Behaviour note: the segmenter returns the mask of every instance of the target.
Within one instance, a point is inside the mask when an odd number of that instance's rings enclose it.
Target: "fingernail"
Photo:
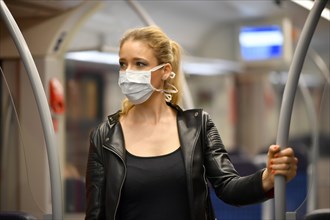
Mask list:
[[[272,170],[271,173],[274,174],[275,174],[275,170]]]

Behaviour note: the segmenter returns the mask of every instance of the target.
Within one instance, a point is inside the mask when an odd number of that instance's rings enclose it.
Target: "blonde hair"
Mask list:
[[[172,79],[167,79],[166,82],[170,83],[178,89],[178,93],[172,94],[172,98],[171,102],[174,104],[178,104],[180,102],[182,93],[181,84],[181,69],[180,65],[181,61],[181,49],[180,45],[176,42],[170,39],[159,27],[155,26],[146,26],[148,27],[137,28],[128,30],[124,35],[120,42],[120,50],[124,43],[128,40],[139,41],[145,42],[153,51],[159,65],[160,64],[170,63],[172,67],[172,71],[177,75]],[[134,105],[126,98],[122,103],[122,109],[121,114],[126,114]],[[165,90],[167,84],[165,82]]]

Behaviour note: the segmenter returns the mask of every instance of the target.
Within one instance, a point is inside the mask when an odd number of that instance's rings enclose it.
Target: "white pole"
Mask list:
[[[32,56],[23,36],[18,26],[6,5],[3,0],[0,0],[0,13],[8,29],[21,57],[27,73],[28,74],[33,91],[37,104],[44,132],[48,158],[51,184],[52,208],[52,218],[58,220],[63,220],[62,191],[62,185],[60,171],[59,161],[54,130],[50,111],[46,95],[44,91],[42,83],[37,69]]]
[[[291,117],[294,98],[298,84],[300,74],[307,52],[311,39],[321,15],[322,11],[326,5],[327,1],[323,0],[316,0],[314,5],[309,14],[305,23],[294,54],[292,63],[289,70],[288,80],[284,91],[281,108],[276,143],[282,148],[287,146],[289,131]],[[286,190],[285,177],[281,175],[275,175],[275,219],[285,220],[286,206]]]

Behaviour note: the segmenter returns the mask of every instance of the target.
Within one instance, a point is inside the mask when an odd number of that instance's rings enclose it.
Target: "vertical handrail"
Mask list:
[[[62,184],[61,180],[58,154],[56,146],[56,142],[54,130],[52,122],[51,115],[46,95],[44,91],[42,83],[37,69],[30,51],[22,34],[17,24],[3,0],[0,0],[0,13],[6,25],[22,59],[24,65],[27,73],[29,77],[32,88],[37,104],[45,137],[49,166],[50,177],[52,206],[52,218],[58,220],[63,219],[62,192]]]
[[[307,212],[311,212],[316,208],[317,200],[317,181],[316,174],[317,170],[316,167],[317,161],[319,157],[319,140],[318,119],[317,114],[311,94],[307,87],[307,84],[304,79],[303,74],[299,82],[299,88],[303,97],[305,104],[311,130],[311,147],[308,160],[309,161],[307,169],[308,175],[308,190],[307,194],[308,198],[307,207]]]
[[[294,98],[296,91],[299,79],[300,74],[307,52],[311,39],[316,27],[319,20],[321,14],[327,2],[326,0],[316,0],[313,7],[310,12],[307,18],[300,37],[298,41],[297,45],[289,71],[288,81],[285,87],[281,106],[279,122],[276,143],[281,147],[285,147],[287,146],[289,131],[292,110]],[[285,183],[286,181],[284,175],[275,175],[275,219],[279,219],[283,220],[287,218],[285,216],[286,210],[286,200],[285,196],[286,194]]]

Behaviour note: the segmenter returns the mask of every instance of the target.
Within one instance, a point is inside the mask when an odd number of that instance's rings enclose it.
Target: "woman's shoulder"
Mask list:
[[[192,114],[193,115],[197,116],[199,114],[204,114],[204,112],[207,113],[201,108],[182,108],[180,105],[171,103],[169,101],[168,105],[175,109],[176,109],[179,114],[190,115]]]
[[[209,113],[202,108],[197,108],[199,107],[194,108],[182,109],[181,107],[177,106],[178,110],[179,108],[178,112],[180,112],[184,115],[189,116],[187,117],[191,116],[195,117],[199,116],[204,117],[209,117]]]
[[[111,125],[112,125],[119,122],[119,118],[121,113],[121,110],[118,110],[118,111],[112,114],[107,117],[108,121],[110,124]]]
[[[117,112],[107,116],[105,120],[100,123],[94,128],[92,130],[90,134],[90,138],[93,140],[98,139],[98,140],[102,140],[106,138],[104,137],[107,137],[112,127],[119,121],[120,111],[117,111]]]
[[[206,121],[210,120],[210,116],[209,113],[202,108],[192,108],[184,109],[182,108],[178,105],[171,104],[172,107],[176,109],[178,113],[178,117],[188,121],[201,121],[202,118]]]

